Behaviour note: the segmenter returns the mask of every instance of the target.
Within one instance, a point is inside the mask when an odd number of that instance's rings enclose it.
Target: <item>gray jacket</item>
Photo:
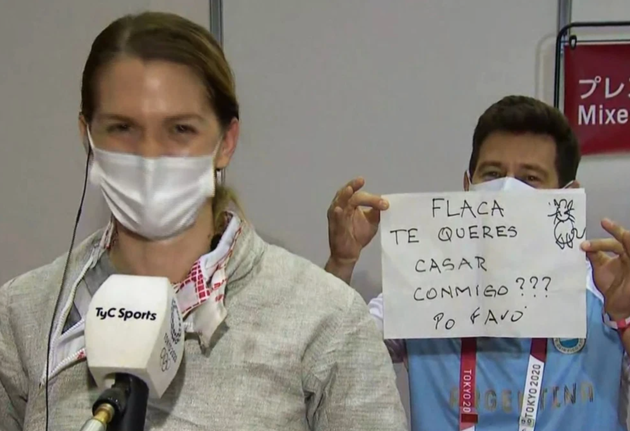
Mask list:
[[[227,268],[228,281],[225,301],[228,312],[222,335],[208,352],[202,352],[195,338],[186,340],[184,361],[174,381],[160,400],[149,402],[146,430],[240,430],[297,430],[406,430],[406,420],[395,382],[393,367],[379,332],[362,298],[347,285],[304,259],[264,242],[249,225],[245,225]],[[45,418],[45,390],[39,381],[45,366],[47,337],[55,301],[59,293],[65,255],[50,264],[16,278],[0,288],[0,431],[43,431]],[[92,404],[99,395],[84,360],[80,360],[53,377],[49,383],[50,430],[78,430],[90,416]],[[61,309],[68,298],[71,282],[75,280],[100,237],[99,231],[79,245],[72,254],[66,283],[61,292]]]

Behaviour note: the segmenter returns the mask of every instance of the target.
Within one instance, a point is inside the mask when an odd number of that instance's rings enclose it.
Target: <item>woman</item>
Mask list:
[[[84,360],[83,317],[91,296],[111,273],[169,277],[176,290],[203,291],[210,296],[178,297],[191,331],[186,338],[184,363],[162,399],[148,403],[147,430],[403,430],[406,426],[390,360],[364,302],[347,285],[300,258],[264,242],[237,213],[227,211],[234,194],[215,183],[217,172],[227,167],[235,150],[239,132],[239,111],[232,74],[219,45],[206,30],[176,15],[145,13],[116,20],[95,39],[83,73],[80,131],[91,152],[90,181],[99,186],[112,213],[112,222],[73,250],[61,289],[66,257],[14,279],[0,289],[0,430],[42,430],[46,421],[46,382],[49,396],[49,430],[78,430],[91,413],[91,406],[98,394]],[[60,300],[52,335],[49,374],[45,375],[47,335],[58,296]]]

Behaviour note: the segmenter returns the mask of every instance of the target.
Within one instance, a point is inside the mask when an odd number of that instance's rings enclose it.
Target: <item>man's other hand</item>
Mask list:
[[[389,203],[378,195],[360,191],[366,181],[360,177],[352,180],[338,191],[328,210],[329,241],[330,251],[330,259],[337,265],[354,265],[358,260],[362,249],[367,246],[377,233],[380,220],[380,212],[388,209]]]

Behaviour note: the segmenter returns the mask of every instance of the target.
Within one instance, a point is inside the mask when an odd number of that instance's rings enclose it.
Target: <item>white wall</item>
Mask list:
[[[327,257],[326,209],[337,188],[356,175],[366,176],[368,190],[379,193],[461,190],[463,174],[469,158],[473,129],[482,110],[506,94],[519,93],[552,99],[553,44],[556,32],[557,2],[548,0],[479,0],[472,2],[449,0],[436,1],[328,0],[267,0],[263,2],[232,0],[224,2],[224,40],[227,56],[235,70],[242,111],[242,140],[226,179],[241,193],[248,215],[264,236],[322,265]],[[360,261],[353,284],[368,299],[380,292],[380,262],[378,241],[374,241]],[[401,371],[399,380],[401,391],[406,399],[406,377]]]
[[[179,13],[207,27],[209,8],[208,0],[110,0],[106,2],[94,0],[3,0],[0,13],[0,242],[0,284],[29,269],[45,264],[68,249],[80,196],[85,164],[85,154],[80,144],[77,123],[80,100],[80,80],[82,69],[93,39],[109,23],[123,14],[147,9],[164,10]],[[88,196],[78,236],[80,240],[107,220],[107,211],[98,193],[92,192]]]
[[[608,156],[584,157],[579,172],[579,178],[587,193],[587,222],[588,236],[593,237],[607,235],[600,226],[601,218],[608,217],[618,221],[627,227],[630,227],[630,154]],[[573,0],[571,9],[572,21],[630,21],[630,0]],[[575,29],[574,34],[580,39],[593,39],[630,38],[630,27],[625,28],[595,29]]]
[[[572,0],[571,9],[571,22],[586,21],[617,21],[630,20],[630,3],[626,0]]]

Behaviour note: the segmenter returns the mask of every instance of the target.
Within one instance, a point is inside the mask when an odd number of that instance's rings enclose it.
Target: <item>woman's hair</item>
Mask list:
[[[206,90],[208,100],[223,130],[227,128],[235,118],[239,119],[239,107],[235,92],[235,84],[233,74],[220,45],[206,29],[186,19],[174,14],[155,12],[147,12],[135,15],[128,15],[114,21],[97,36],[93,43],[83,71],[81,93],[81,112],[88,124],[92,121],[98,101],[97,82],[101,71],[113,60],[121,56],[134,57],[145,61],[158,60],[171,62],[187,66],[199,76]],[[213,212],[216,226],[222,224],[223,218],[222,213],[233,203],[241,210],[233,190],[218,184],[213,203]]]

